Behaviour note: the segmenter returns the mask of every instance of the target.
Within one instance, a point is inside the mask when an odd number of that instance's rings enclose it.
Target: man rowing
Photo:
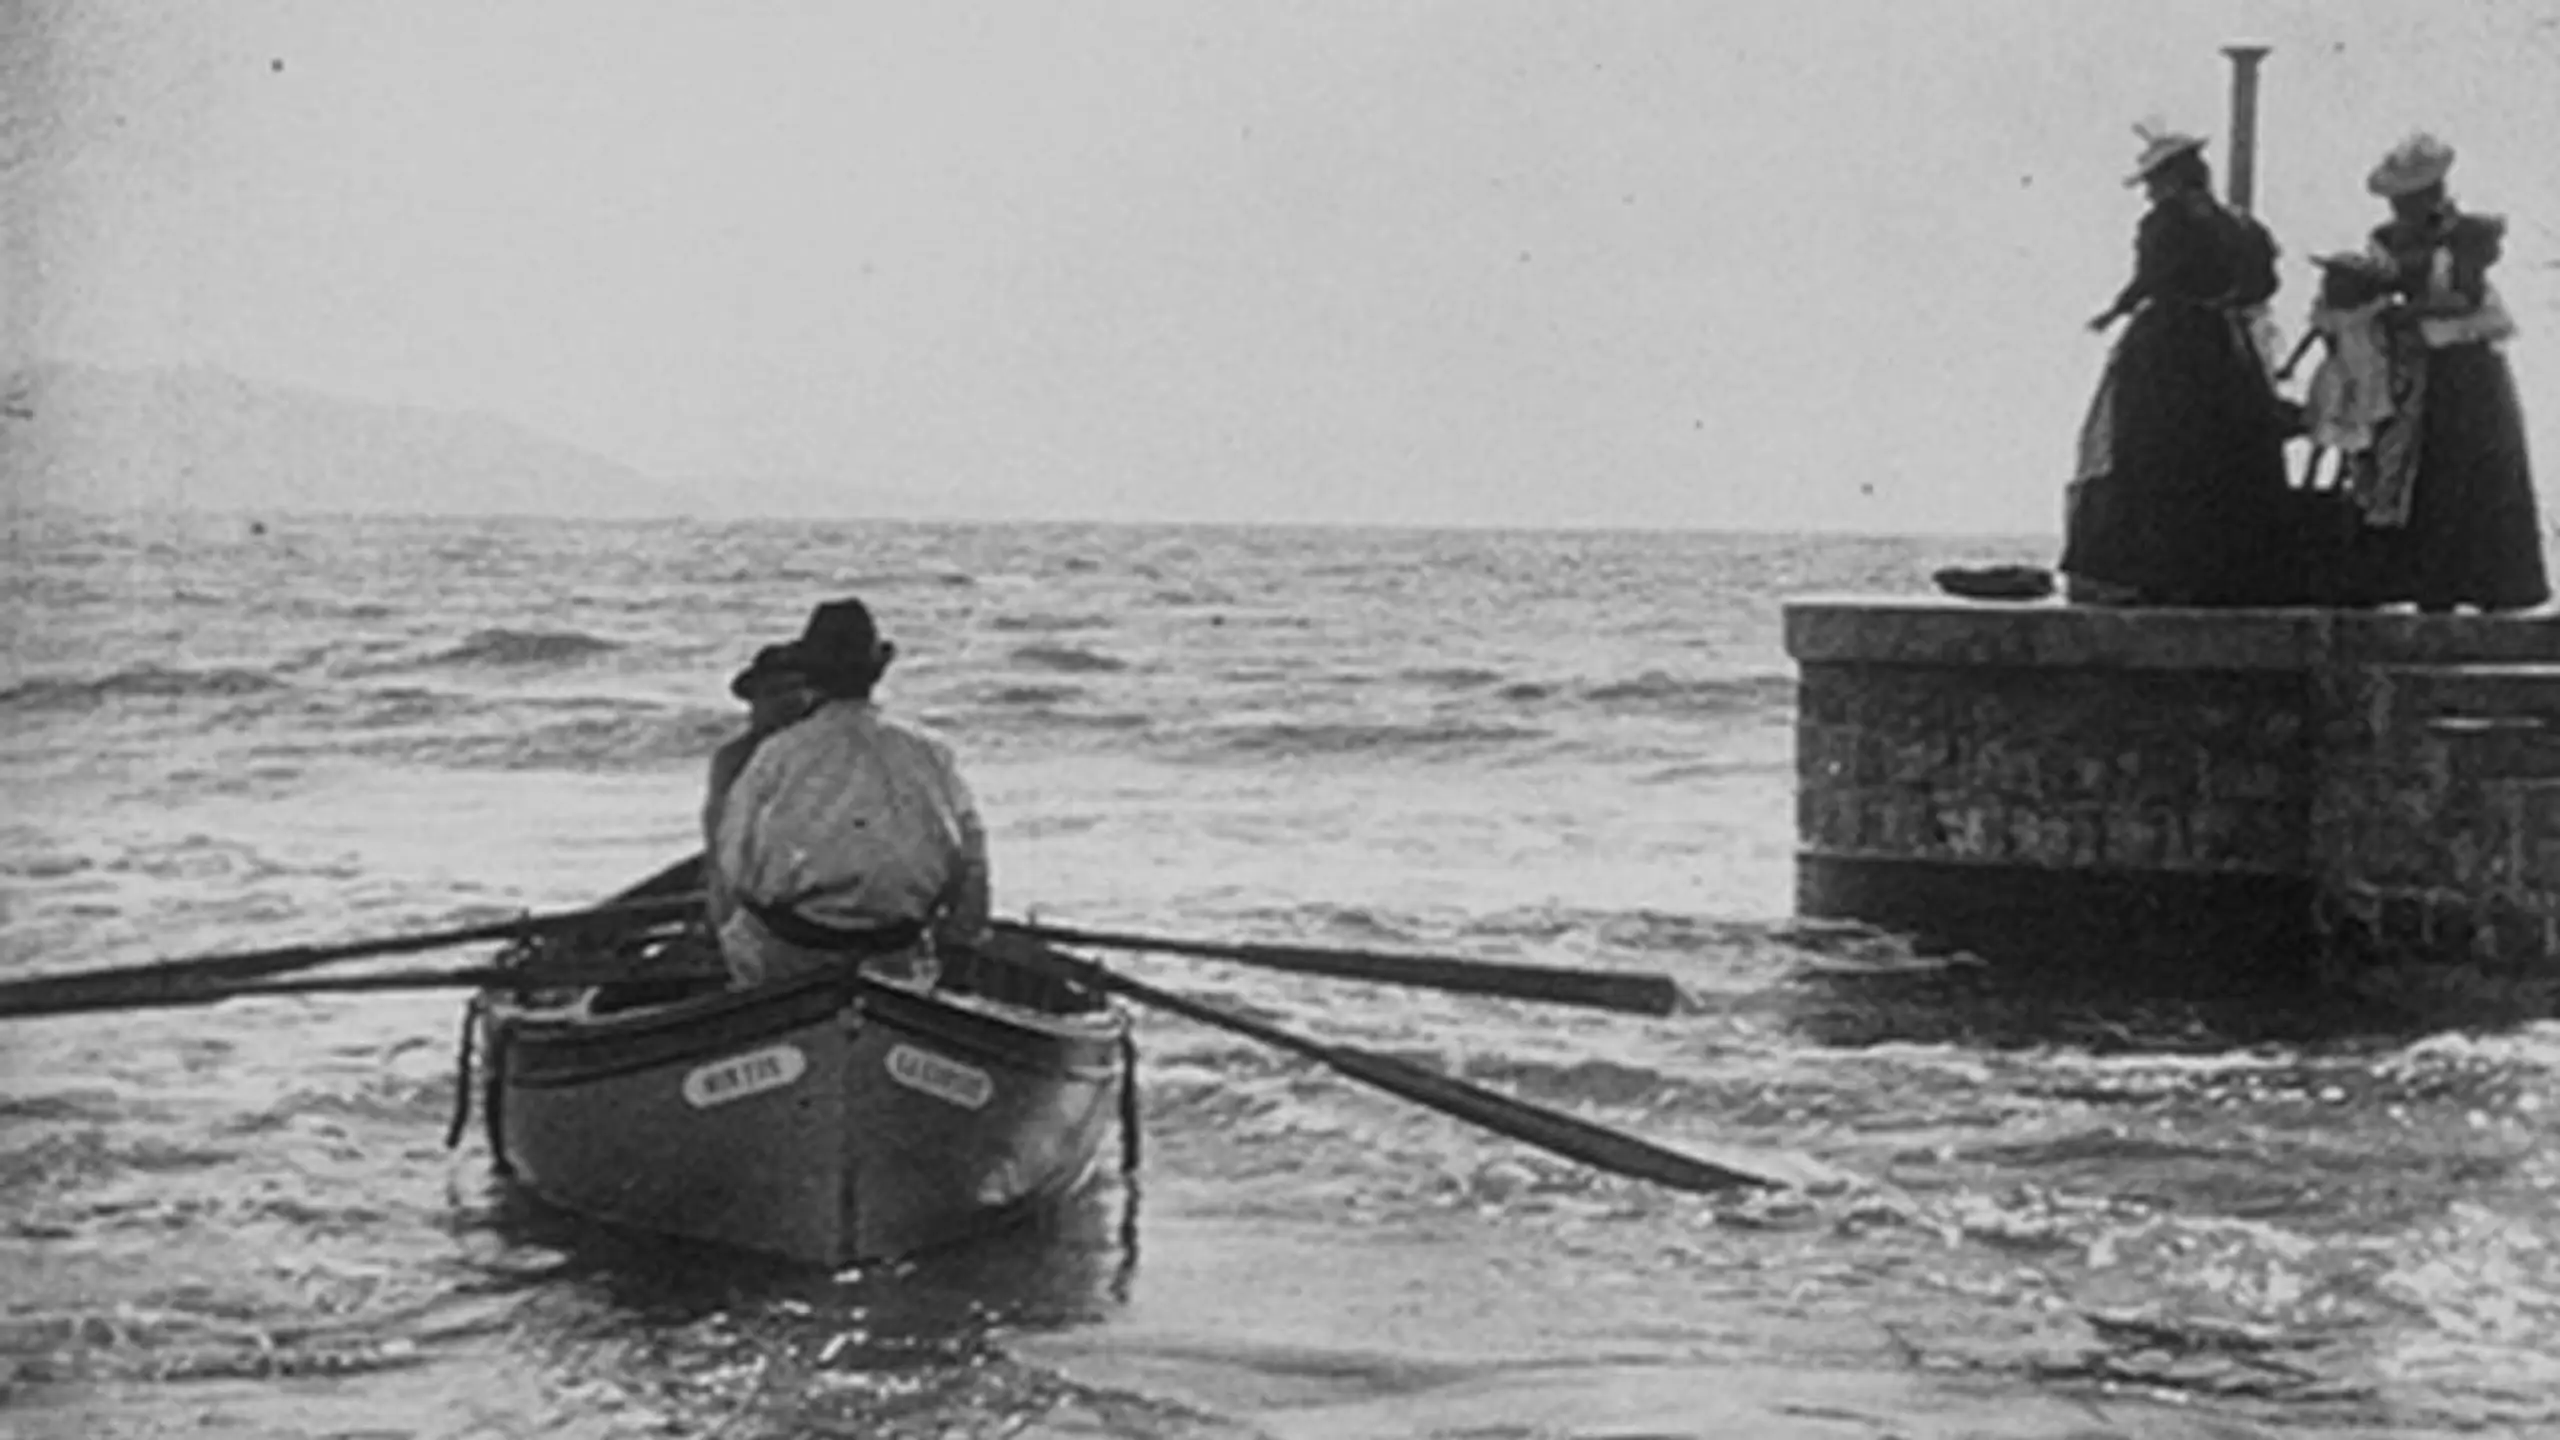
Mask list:
[[[754,753],[769,736],[805,717],[821,700],[799,668],[790,645],[776,644],[761,647],[750,664],[731,679],[730,692],[749,706],[748,729],[719,746],[709,764],[703,813],[704,854],[716,855],[728,793]],[[707,909],[715,933],[735,910],[735,899],[723,882],[718,865],[707,866]]]
[[[880,973],[930,979],[932,944],[972,941],[984,934],[990,911],[990,875],[983,824],[947,741],[878,709],[872,692],[896,653],[859,598],[818,604],[801,635],[773,663],[801,675],[817,696],[816,709],[761,741],[720,803],[712,861],[712,891],[735,900],[719,927],[720,949],[735,984],[748,987],[852,963]]]

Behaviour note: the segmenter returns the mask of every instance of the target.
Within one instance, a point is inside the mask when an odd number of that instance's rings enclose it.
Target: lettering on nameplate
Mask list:
[[[692,1069],[682,1081],[682,1093],[688,1104],[698,1109],[706,1109],[791,1085],[807,1071],[806,1055],[795,1045],[779,1044],[732,1056]]]
[[[993,1095],[994,1081],[985,1071],[927,1051],[901,1044],[891,1047],[886,1058],[886,1068],[893,1081],[965,1109],[981,1109]]]

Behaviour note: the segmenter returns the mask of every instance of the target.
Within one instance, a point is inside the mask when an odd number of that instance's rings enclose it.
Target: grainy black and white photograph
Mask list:
[[[0,0],[0,1436],[15,1440],[2380,1440],[2560,1436],[2560,1],[1530,0]]]

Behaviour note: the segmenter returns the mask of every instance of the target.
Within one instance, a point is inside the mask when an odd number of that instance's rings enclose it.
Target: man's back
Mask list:
[[[964,928],[983,924],[986,888],[984,835],[974,802],[946,743],[922,729],[888,717],[864,700],[837,699],[759,745],[730,789],[721,818],[716,860],[726,883],[754,905],[784,908],[821,925],[856,930],[916,921],[956,910]]]

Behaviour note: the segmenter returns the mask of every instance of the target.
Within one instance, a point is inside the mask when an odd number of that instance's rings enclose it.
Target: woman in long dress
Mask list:
[[[2390,316],[2393,344],[2393,417],[2385,430],[2386,449],[2405,450],[2409,484],[2405,524],[2364,533],[2385,600],[2415,601],[2423,611],[2446,612],[2465,604],[2487,611],[2530,609],[2550,597],[2522,418],[2512,373],[2499,346],[2515,329],[2486,274],[2502,251],[2503,219],[2460,212],[2444,185],[2455,154],[2450,146],[2422,132],[2396,146],[2368,177],[2368,190],[2389,200],[2394,217],[2371,233],[2372,252],[2388,269],[2398,302]]]
[[[2215,201],[2200,137],[2137,128],[2148,142],[2128,183],[2145,185],[2151,205],[2137,229],[2135,274],[2111,306],[2090,322],[2100,332],[2128,314],[2132,320],[2116,345],[2083,427],[2079,471],[2071,489],[2062,563],[2075,599],[2138,604],[2230,606],[2297,603],[2306,594],[2283,456],[2284,431],[2267,368],[2248,330],[2248,313],[2275,292],[2274,244],[2261,226]]]

